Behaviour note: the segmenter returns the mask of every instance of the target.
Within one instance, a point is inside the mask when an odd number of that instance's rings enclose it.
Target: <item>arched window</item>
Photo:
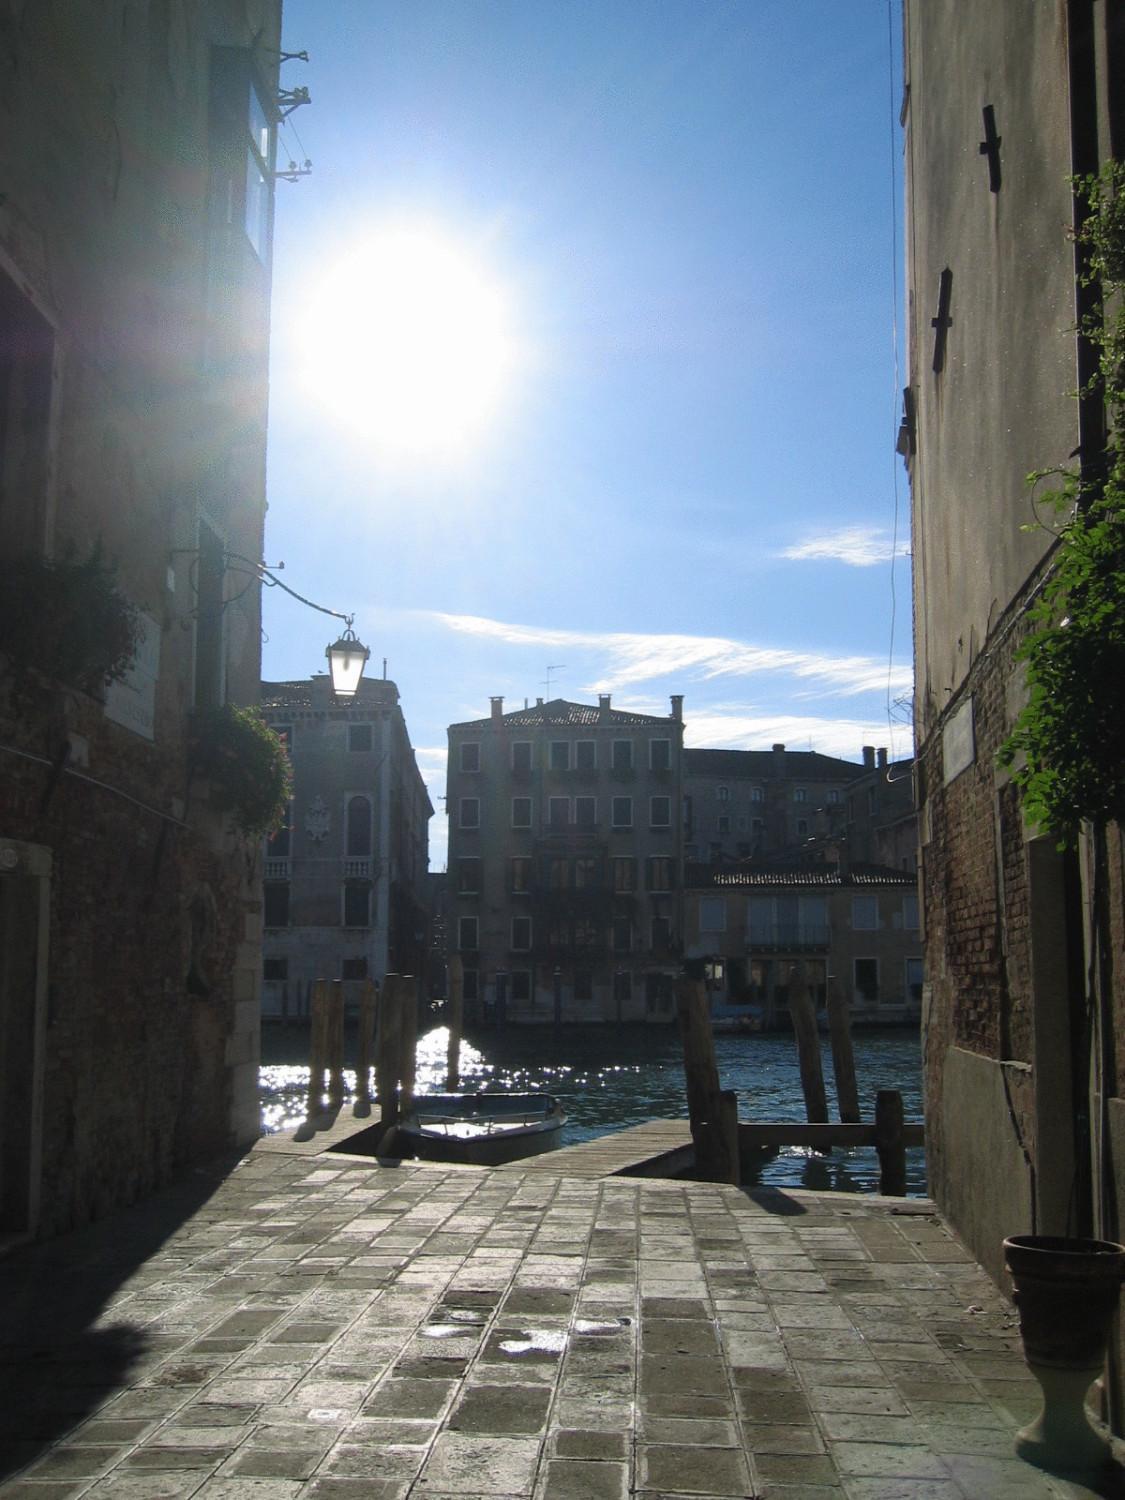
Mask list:
[[[729,788],[725,785],[719,785],[717,793],[719,802],[725,802],[729,800]]]
[[[358,795],[348,799],[346,811],[346,852],[348,856],[357,857],[370,856],[372,847],[372,810],[369,798]]]

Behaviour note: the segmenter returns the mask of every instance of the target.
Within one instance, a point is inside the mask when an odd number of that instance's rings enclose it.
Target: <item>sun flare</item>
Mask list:
[[[394,228],[377,233],[325,272],[301,325],[300,348],[306,383],[319,399],[385,453],[414,458],[441,456],[464,450],[482,436],[499,411],[515,362],[508,303],[498,286],[466,250],[428,229]]]

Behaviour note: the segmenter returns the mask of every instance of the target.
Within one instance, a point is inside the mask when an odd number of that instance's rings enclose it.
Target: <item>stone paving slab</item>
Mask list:
[[[1010,1439],[1035,1402],[1010,1308],[926,1203],[847,1195],[741,1190],[707,1184],[427,1166],[258,1150],[86,1230],[0,1259],[0,1495],[5,1500],[454,1500],[747,1500],[1040,1500],[1088,1493],[1016,1461]]]

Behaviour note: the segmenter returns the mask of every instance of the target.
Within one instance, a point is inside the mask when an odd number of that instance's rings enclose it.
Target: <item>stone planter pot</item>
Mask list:
[[[1012,1278],[1026,1362],[1043,1391],[1043,1408],[1039,1416],[1015,1436],[1016,1454],[1041,1468],[1077,1475],[1094,1475],[1110,1461],[1109,1442],[1091,1426],[1085,1411],[1085,1394],[1103,1368],[1108,1334],[1125,1271],[1125,1247],[1114,1242],[1021,1234],[1004,1240],[1005,1264]]]

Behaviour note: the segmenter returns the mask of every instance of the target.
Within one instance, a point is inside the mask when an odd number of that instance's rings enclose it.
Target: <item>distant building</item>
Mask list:
[[[668,718],[614,709],[607,693],[595,706],[558,699],[504,714],[502,698],[493,698],[490,717],[450,726],[448,768],[450,949],[463,958],[466,1012],[510,1022],[591,1021],[672,1020],[674,975],[679,971],[681,946],[682,782],[682,698],[674,697]]]
[[[263,555],[271,238],[281,10],[278,0],[211,0],[205,5],[110,7],[72,0],[66,6],[5,6],[0,24],[0,561],[4,602],[60,566],[64,594],[29,598],[34,632],[0,637],[0,1237],[57,1233],[155,1190],[179,1168],[257,1137],[260,892],[245,845],[188,762],[192,710],[257,699],[261,610],[253,562]],[[140,611],[140,643],[123,682],[81,676],[73,647],[97,646],[104,615],[67,567],[100,549],[121,591]]]
[[[775,744],[770,751],[692,748],[684,750],[684,851],[687,862],[776,858],[786,862],[849,837],[848,859],[914,868],[916,841],[910,761],[888,764],[887,750],[864,746],[862,763],[813,752],[788,750],[784,744]]]
[[[869,1023],[916,1022],[920,1015],[923,976],[916,881],[912,873],[874,866],[825,864],[790,868],[737,865],[687,865],[685,875],[685,958],[703,960],[715,1019],[740,1016],[767,1030],[786,1023],[789,979],[792,966],[803,965],[814,1000],[823,1006],[830,983],[849,1001],[853,1020]]]
[[[264,847],[263,1016],[292,1017],[308,1015],[311,987],[316,980],[382,980],[387,972],[423,975],[427,972],[429,910],[428,873],[428,823],[434,812],[413,753],[394,682],[364,679],[353,703],[337,705],[328,676],[303,681],[262,683],[262,715],[289,746],[295,791],[287,824]]]

